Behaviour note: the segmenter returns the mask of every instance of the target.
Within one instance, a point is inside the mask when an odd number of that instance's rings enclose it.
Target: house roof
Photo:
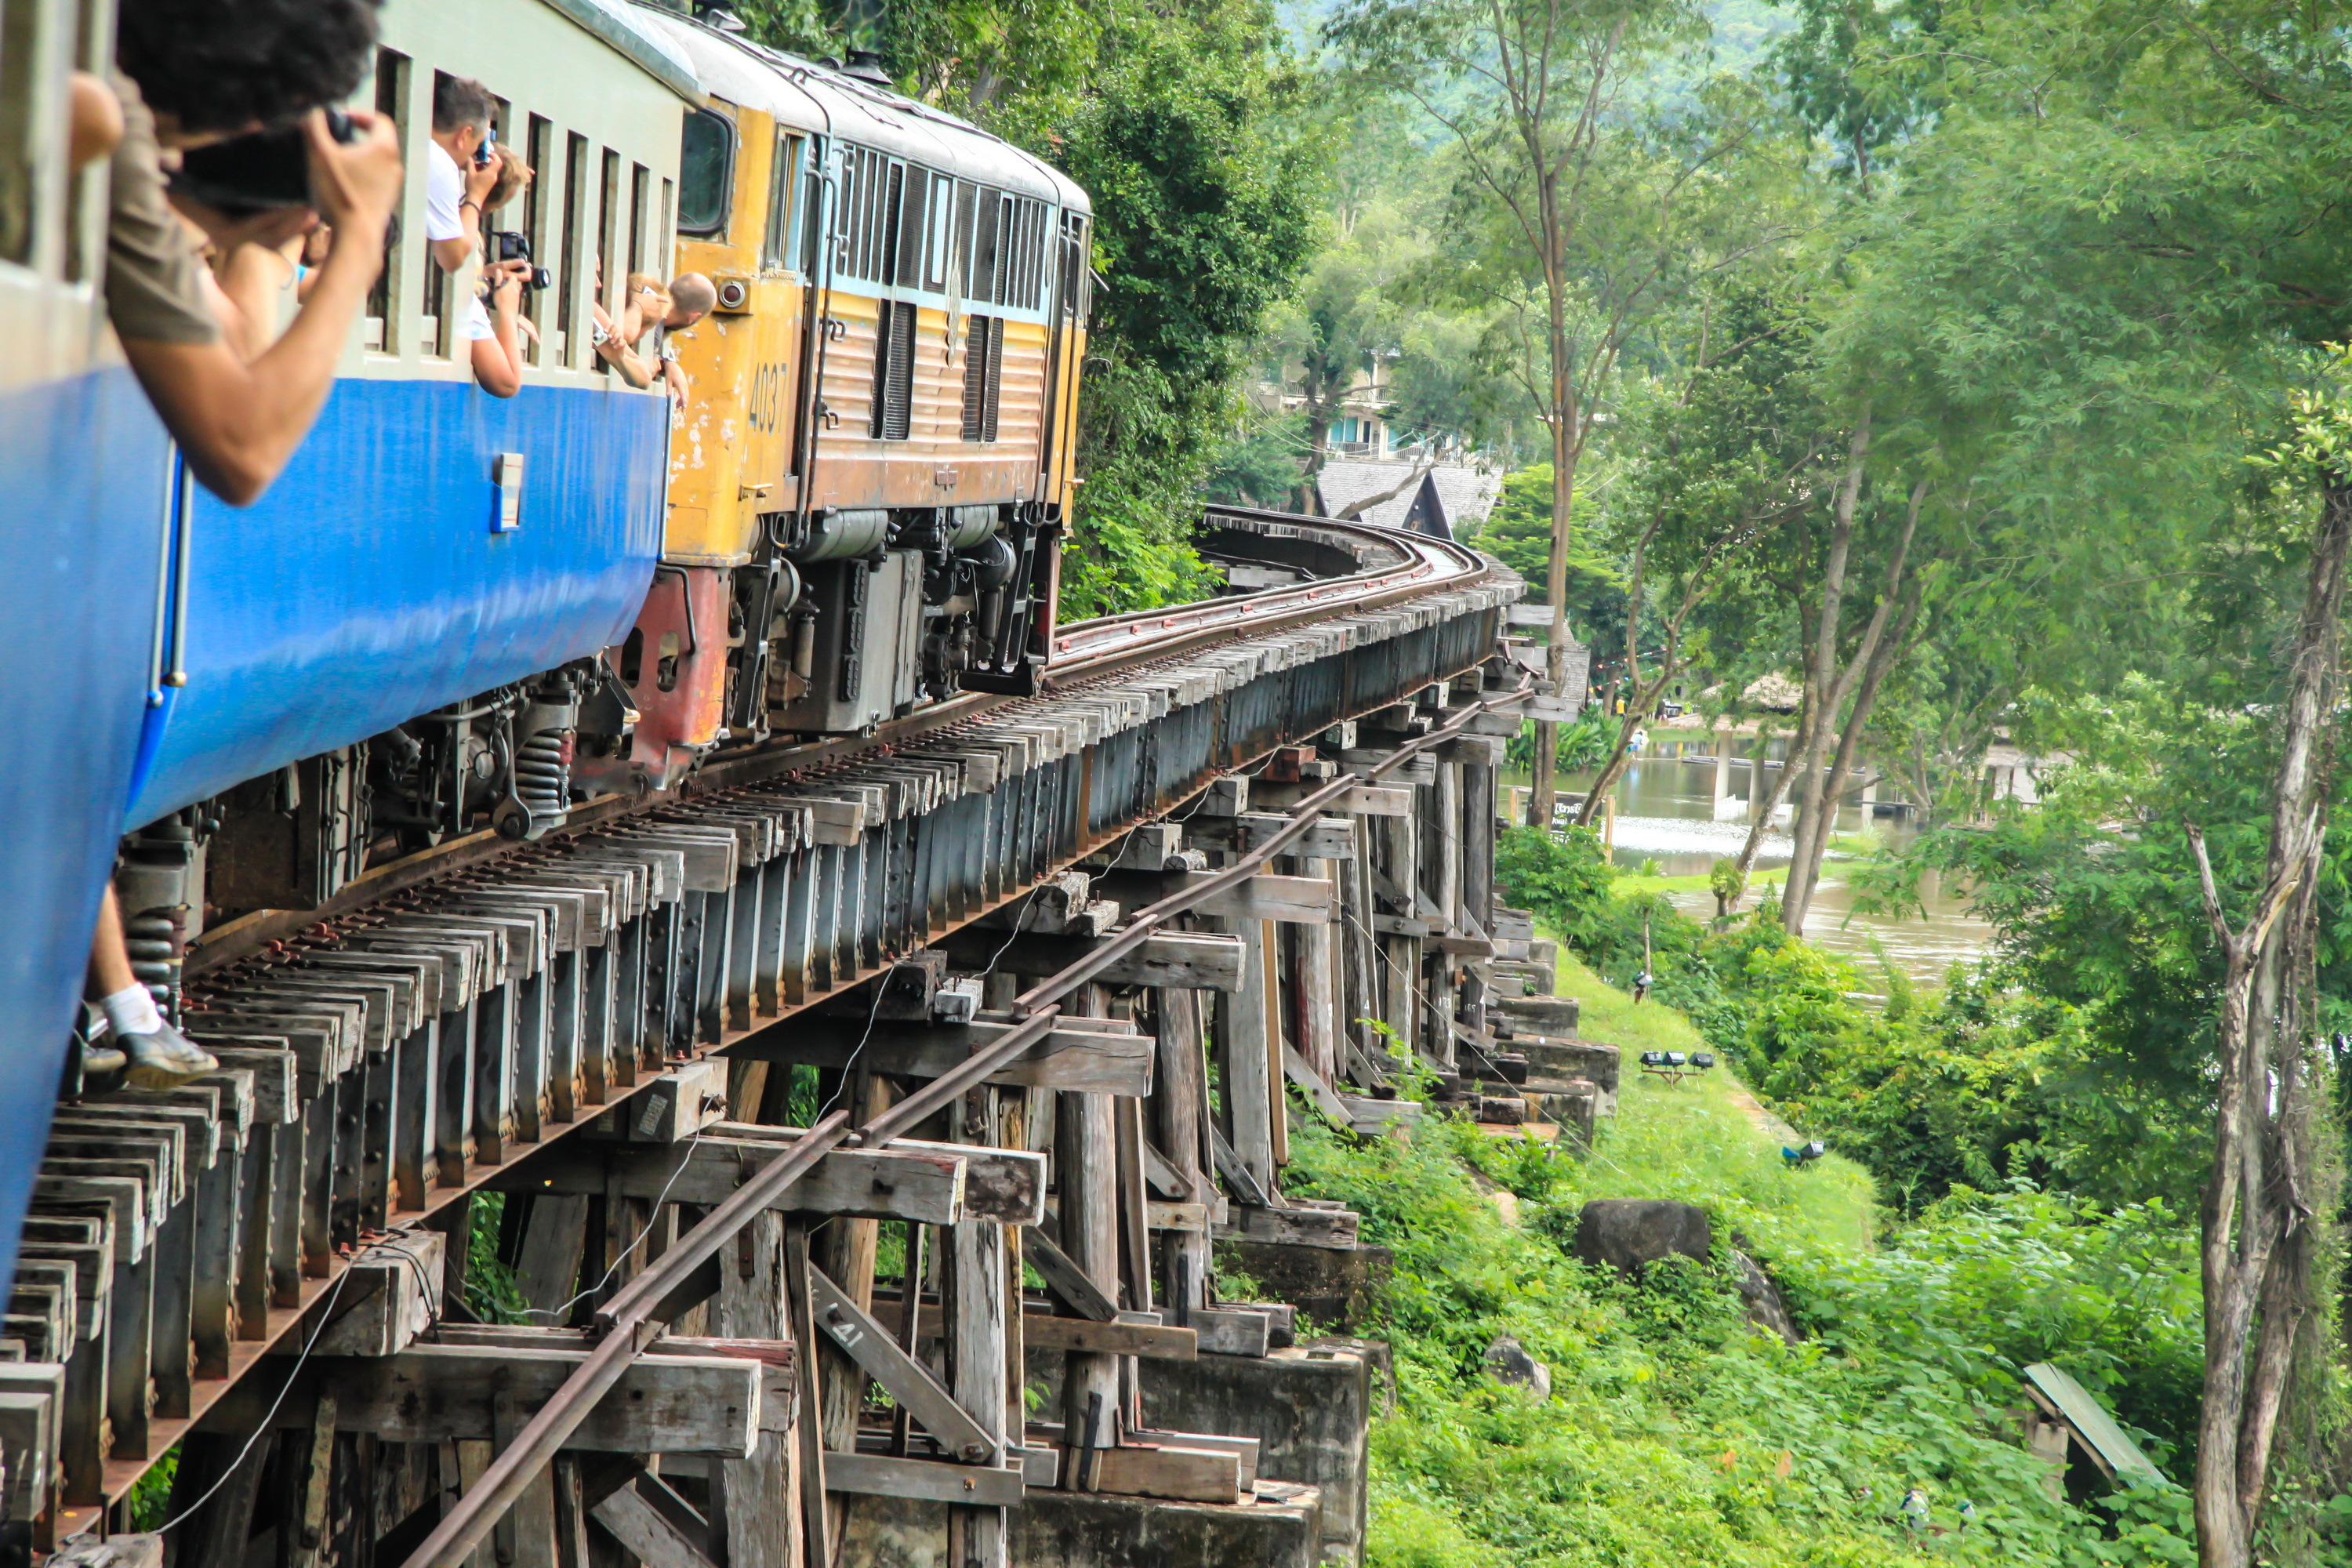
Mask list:
[[[1326,462],[1316,484],[1323,515],[1331,516],[1361,500],[1405,487],[1398,493],[1360,513],[1359,520],[1381,526],[1411,529],[1449,540],[1465,538],[1482,524],[1499,493],[1499,477],[1491,471],[1462,464],[1430,465],[1411,460],[1382,461],[1332,459]],[[1418,472],[1423,476],[1418,486],[1406,483]]]

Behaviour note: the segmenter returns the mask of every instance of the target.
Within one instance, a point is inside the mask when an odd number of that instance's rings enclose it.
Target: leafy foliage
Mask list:
[[[1457,1122],[1429,1122],[1412,1143],[1351,1144],[1312,1126],[1294,1137],[1291,1180],[1363,1213],[1368,1237],[1393,1249],[1396,1268],[1385,1307],[1402,1402],[1374,1430],[1370,1563],[1438,1568],[1474,1564],[1892,1564],[1927,1554],[1953,1560],[2062,1564],[2189,1563],[2182,1494],[2170,1490],[2122,1499],[2113,1517],[2049,1500],[2035,1464],[2003,1425],[2019,1355],[2051,1356],[2112,1389],[2148,1371],[2130,1356],[2134,1314],[2154,1300],[2177,1307],[2180,1276],[2137,1247],[2139,1216],[2082,1224],[2053,1199],[1973,1195],[1922,1220],[1883,1254],[1819,1241],[1814,1226],[1748,1204],[1713,1168],[1640,1165],[1642,1102],[1632,1100],[1588,1165],[1534,1143],[1499,1143]],[[1568,1252],[1583,1199],[1644,1178],[1737,1224],[1771,1266],[1813,1338],[1792,1348],[1747,1323],[1725,1253],[1703,1266],[1674,1259],[1634,1282],[1575,1263]],[[1483,1376],[1485,1346],[1508,1332],[1552,1370],[1548,1402]],[[1523,1224],[1507,1225],[1484,1192],[1501,1184],[1519,1196]],[[1926,1497],[1928,1531],[1912,1529],[1899,1505],[1914,1486]],[[1778,1172],[1778,1185],[1800,1205],[1809,1175]],[[2069,1268],[2113,1254],[2113,1268]]]

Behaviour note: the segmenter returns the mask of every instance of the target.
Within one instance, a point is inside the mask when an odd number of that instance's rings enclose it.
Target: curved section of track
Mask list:
[[[1092,677],[1134,661],[1149,661],[1221,638],[1250,636],[1491,579],[1500,570],[1467,546],[1406,531],[1276,512],[1223,506],[1207,508],[1206,522],[1228,531],[1309,542],[1354,556],[1360,565],[1357,573],[1173,607],[1129,613],[1076,623],[1056,635],[1051,676],[1057,681]]]

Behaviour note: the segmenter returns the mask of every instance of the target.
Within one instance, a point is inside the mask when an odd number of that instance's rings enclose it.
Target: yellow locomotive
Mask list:
[[[657,580],[617,662],[639,717],[624,762],[643,787],[667,787],[712,748],[775,734],[856,733],[955,689],[1033,690],[1055,620],[1058,536],[1069,495],[1089,281],[1089,208],[1084,193],[1053,168],[970,124],[893,93],[878,71],[802,61],[680,16],[645,10],[688,58],[709,97],[686,121],[676,210],[678,268],[710,279],[718,308],[675,340],[690,393],[671,433],[667,520]]]

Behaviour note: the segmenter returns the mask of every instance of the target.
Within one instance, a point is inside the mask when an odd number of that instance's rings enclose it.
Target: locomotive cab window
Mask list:
[[[701,235],[719,232],[726,226],[736,142],[734,127],[726,118],[708,110],[698,110],[685,116],[678,185],[677,226],[680,232]]]
[[[795,251],[792,242],[803,142],[798,136],[780,135],[777,140],[772,172],[762,250],[762,270],[774,270],[789,267]]]

